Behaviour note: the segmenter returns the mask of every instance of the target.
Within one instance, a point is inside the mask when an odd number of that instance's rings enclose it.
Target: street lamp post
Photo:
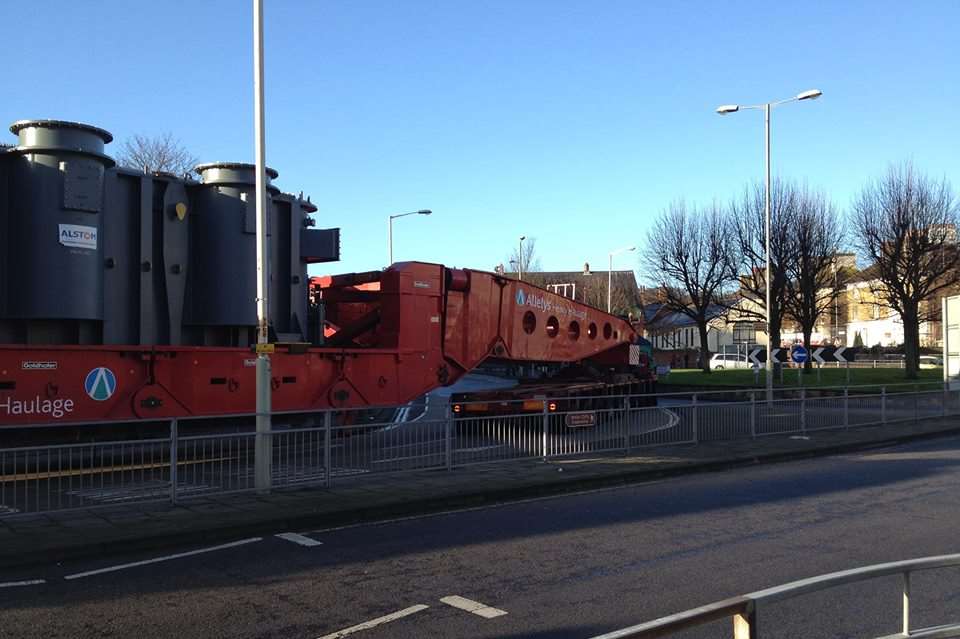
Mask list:
[[[264,114],[263,17],[262,0],[253,0],[254,52],[254,107],[255,159],[256,175],[255,179],[256,215],[255,225],[256,239],[256,282],[257,340],[255,368],[255,458],[254,481],[257,492],[269,492],[271,484],[272,443],[270,439],[271,428],[271,363],[269,355],[268,293],[269,276],[268,272],[266,222],[267,197],[266,186]]]
[[[608,283],[607,306],[607,312],[612,313],[612,257],[623,252],[636,250],[636,246],[631,246],[618,249],[609,253],[608,256]]]
[[[519,237],[519,250],[517,263],[518,267],[518,279],[522,282],[523,270],[522,272],[523,250],[523,242],[526,238],[524,234]]]
[[[770,140],[770,115],[772,108],[794,101],[816,99],[822,95],[822,91],[814,89],[806,91],[787,99],[758,105],[750,105],[742,106],[734,104],[720,106],[715,111],[721,115],[725,115],[736,112],[742,109],[764,110],[765,132],[765,282],[766,306],[766,331],[767,335],[766,356],[766,387],[768,400],[772,399],[773,376],[772,365],[771,320],[771,255],[770,251],[771,201],[771,163]]]
[[[433,212],[430,210],[420,210],[401,214],[394,215],[390,215],[388,219],[388,251],[389,261],[388,266],[393,264],[392,230],[392,223],[394,219],[412,215],[429,215]]]

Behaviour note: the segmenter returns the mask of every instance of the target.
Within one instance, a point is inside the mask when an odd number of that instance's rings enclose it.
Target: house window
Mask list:
[[[754,322],[739,321],[734,324],[733,337],[734,344],[751,344],[754,340]]]

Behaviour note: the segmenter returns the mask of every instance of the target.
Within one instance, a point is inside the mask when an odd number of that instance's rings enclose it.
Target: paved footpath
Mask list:
[[[545,462],[535,460],[453,469],[364,476],[344,480],[330,489],[314,488],[279,491],[265,496],[251,493],[193,498],[175,506],[167,503],[122,505],[40,515],[19,515],[0,519],[0,568],[20,567],[99,555],[202,543],[225,543],[253,535],[270,534],[279,529],[294,530],[335,526],[435,512],[644,481],[662,477],[828,454],[960,432],[960,417],[953,417],[890,425],[811,433],[806,439],[786,436],[651,449],[632,455],[603,455]]]

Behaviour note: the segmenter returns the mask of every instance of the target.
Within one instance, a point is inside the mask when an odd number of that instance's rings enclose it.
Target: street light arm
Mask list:
[[[391,219],[395,219],[407,216],[414,215],[431,215],[433,211],[429,210],[421,210],[417,211],[413,211],[401,214],[390,215],[389,218]]]
[[[822,91],[814,89],[802,92],[791,97],[777,101],[769,102],[771,108],[795,101],[817,99],[822,95]],[[742,105],[733,104],[729,105],[722,105],[715,110],[721,115],[725,115],[742,110],[763,110],[768,106],[767,104],[747,105]]]

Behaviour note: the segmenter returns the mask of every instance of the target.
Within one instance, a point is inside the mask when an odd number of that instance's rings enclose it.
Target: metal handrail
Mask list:
[[[890,637],[960,637],[960,623],[921,629],[910,630],[911,573],[926,570],[960,566],[960,553],[878,564],[811,577],[702,606],[647,622],[596,636],[591,639],[649,639],[666,636],[682,630],[698,626],[724,618],[733,618],[733,639],[754,639],[758,636],[757,609],[760,604],[767,604],[842,585],[880,577],[898,574],[903,577],[902,631]]]

